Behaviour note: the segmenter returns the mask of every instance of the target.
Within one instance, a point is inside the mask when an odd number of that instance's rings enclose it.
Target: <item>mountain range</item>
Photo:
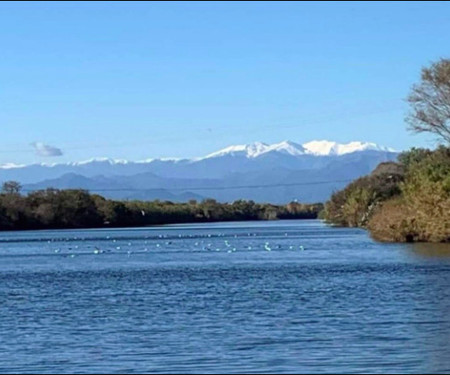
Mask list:
[[[260,142],[244,145],[234,145],[202,157],[189,159],[150,159],[137,162],[104,158],[91,159],[87,161],[56,164],[9,165],[0,165],[0,181],[15,180],[21,182],[25,192],[49,187],[58,188],[82,188],[109,198],[120,199],[155,199],[177,201],[198,200],[212,198],[222,201],[233,201],[237,199],[250,199],[260,202],[285,203],[294,200],[305,202],[315,202],[327,200],[333,191],[342,188],[351,180],[371,172],[380,162],[397,160],[398,152],[389,148],[366,142],[352,142],[345,144],[327,141],[314,141],[303,144],[287,141],[274,144],[267,144]]]

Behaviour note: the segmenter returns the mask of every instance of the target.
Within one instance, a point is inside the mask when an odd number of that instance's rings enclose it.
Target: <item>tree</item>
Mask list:
[[[437,242],[450,242],[450,148],[442,146],[434,151],[429,151],[427,156],[423,150],[412,150],[410,154],[404,181],[400,184],[401,192],[400,196],[382,203],[371,218],[368,226],[374,238],[385,241],[414,241]]]
[[[424,132],[428,132],[438,136],[446,142],[450,144],[450,59],[441,59],[433,64],[429,67],[422,68],[421,78],[421,82],[413,87],[411,93],[407,99],[411,106],[412,110],[406,119],[411,130],[418,133]]]
[[[398,156],[398,160],[401,165],[403,165],[406,170],[410,168],[414,163],[418,163],[428,157],[432,154],[432,151],[428,149],[420,148],[414,148],[414,147],[409,150],[403,152]]]
[[[15,181],[8,181],[2,184],[2,192],[6,194],[19,194],[22,187],[20,183]]]

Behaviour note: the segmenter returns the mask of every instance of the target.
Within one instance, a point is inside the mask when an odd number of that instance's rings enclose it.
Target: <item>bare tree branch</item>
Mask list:
[[[409,125],[409,129],[417,133],[426,132],[436,135],[447,143],[450,143],[450,59],[442,59],[428,67],[422,69],[421,82],[413,86],[410,94],[407,99],[411,106],[411,111],[407,116],[406,120]]]

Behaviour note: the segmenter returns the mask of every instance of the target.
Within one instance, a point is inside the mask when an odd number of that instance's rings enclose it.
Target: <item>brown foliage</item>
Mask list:
[[[422,157],[417,157],[417,150],[413,150],[412,157],[407,158],[409,165],[404,182],[400,184],[402,198],[384,202],[370,220],[368,227],[374,238],[384,241],[412,241],[435,242],[450,242],[450,148],[441,147],[434,151],[427,153],[420,153]]]
[[[397,198],[388,201],[379,206],[369,221],[368,228],[373,238],[379,241],[390,242],[408,242],[417,240],[417,226],[413,216],[413,214],[402,198]]]
[[[433,151],[420,149],[414,149],[401,155],[399,159],[400,163],[381,163],[370,175],[357,179],[342,190],[334,194],[326,204],[325,217],[331,223],[344,226],[350,226],[367,227],[375,239],[382,241],[404,242],[409,241],[440,242],[450,242],[450,148],[442,146]]]
[[[358,227],[365,227],[373,211],[380,202],[400,194],[399,184],[403,179],[404,170],[402,165],[395,163],[390,162],[386,163],[381,163],[370,175],[362,177],[352,182],[344,189],[333,194],[329,201],[325,204],[325,219],[330,223],[341,226]]]

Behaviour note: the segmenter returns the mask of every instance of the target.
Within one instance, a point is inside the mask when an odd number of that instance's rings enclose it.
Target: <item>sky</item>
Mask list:
[[[162,157],[187,157],[202,156],[230,145],[258,141],[273,143],[288,140],[300,143],[324,139],[340,142],[368,141],[401,150],[413,147],[432,147],[437,143],[432,136],[415,135],[408,131],[404,118],[408,111],[407,96],[411,86],[419,81],[421,68],[442,57],[450,57],[450,3],[442,2],[294,2],[111,2],[55,3],[1,2],[0,7],[0,163],[66,162],[101,157],[134,160]]]

